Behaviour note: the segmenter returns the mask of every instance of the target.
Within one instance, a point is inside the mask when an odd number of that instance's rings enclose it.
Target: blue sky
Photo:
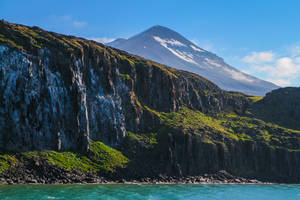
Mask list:
[[[251,0],[247,1],[235,0],[218,0],[203,1],[199,0],[171,1],[166,0],[155,1],[118,0],[55,1],[28,0],[24,1],[16,0],[0,0],[0,17],[10,22],[28,25],[35,25],[51,31],[88,38],[96,38],[100,41],[108,41],[114,38],[122,37],[126,38],[136,34],[154,25],[160,25],[168,27],[178,32],[201,47],[213,52],[222,57],[229,64],[238,69],[260,78],[274,82],[281,86],[300,86],[300,1],[284,0]]]

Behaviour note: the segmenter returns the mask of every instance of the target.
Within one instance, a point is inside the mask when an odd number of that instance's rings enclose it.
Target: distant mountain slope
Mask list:
[[[108,45],[128,52],[175,68],[192,72],[201,75],[217,84],[220,87],[225,90],[242,92],[248,94],[261,96],[274,89],[279,88],[275,84],[253,77],[238,70],[225,63],[224,60],[216,55],[197,46],[176,32],[165,27],[159,26],[155,26],[139,34],[128,39],[118,39],[106,45]]]

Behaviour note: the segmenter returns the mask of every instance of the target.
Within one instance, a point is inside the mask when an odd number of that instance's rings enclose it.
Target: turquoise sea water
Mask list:
[[[181,199],[188,200],[264,200],[300,200],[300,185],[14,185],[10,186],[0,186],[0,200],[22,200],[57,199],[64,199],[69,200],[73,199],[92,200],[96,200],[100,199],[107,200],[136,200],[158,200],[162,199],[171,200],[177,200]]]

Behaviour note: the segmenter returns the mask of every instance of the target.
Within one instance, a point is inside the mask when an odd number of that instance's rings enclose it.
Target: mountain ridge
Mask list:
[[[200,75],[210,80],[215,83],[224,90],[242,92],[246,94],[263,96],[268,92],[279,87],[274,84],[254,77],[239,71],[224,62],[224,60],[216,55],[197,46],[178,33],[166,27],[157,25],[127,39],[118,40],[107,43],[107,45],[124,50],[136,55],[173,67],[177,69],[186,70]]]

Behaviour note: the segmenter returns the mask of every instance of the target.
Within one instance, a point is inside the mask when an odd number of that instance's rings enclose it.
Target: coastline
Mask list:
[[[58,179],[58,178],[45,179],[37,178],[31,178],[23,179],[15,177],[13,178],[4,177],[0,178],[0,185],[18,185],[37,184],[48,185],[71,184],[134,184],[138,185],[153,184],[166,184],[170,185],[177,184],[265,184],[298,184],[284,181],[265,181],[256,179],[239,177],[231,175],[225,171],[221,171],[214,174],[205,174],[201,176],[195,176],[177,177],[167,176],[161,175],[153,177],[131,178],[113,178],[115,177],[107,178],[103,177],[95,176],[95,174],[90,174],[86,176],[78,176],[74,175],[64,179],[62,178]]]

